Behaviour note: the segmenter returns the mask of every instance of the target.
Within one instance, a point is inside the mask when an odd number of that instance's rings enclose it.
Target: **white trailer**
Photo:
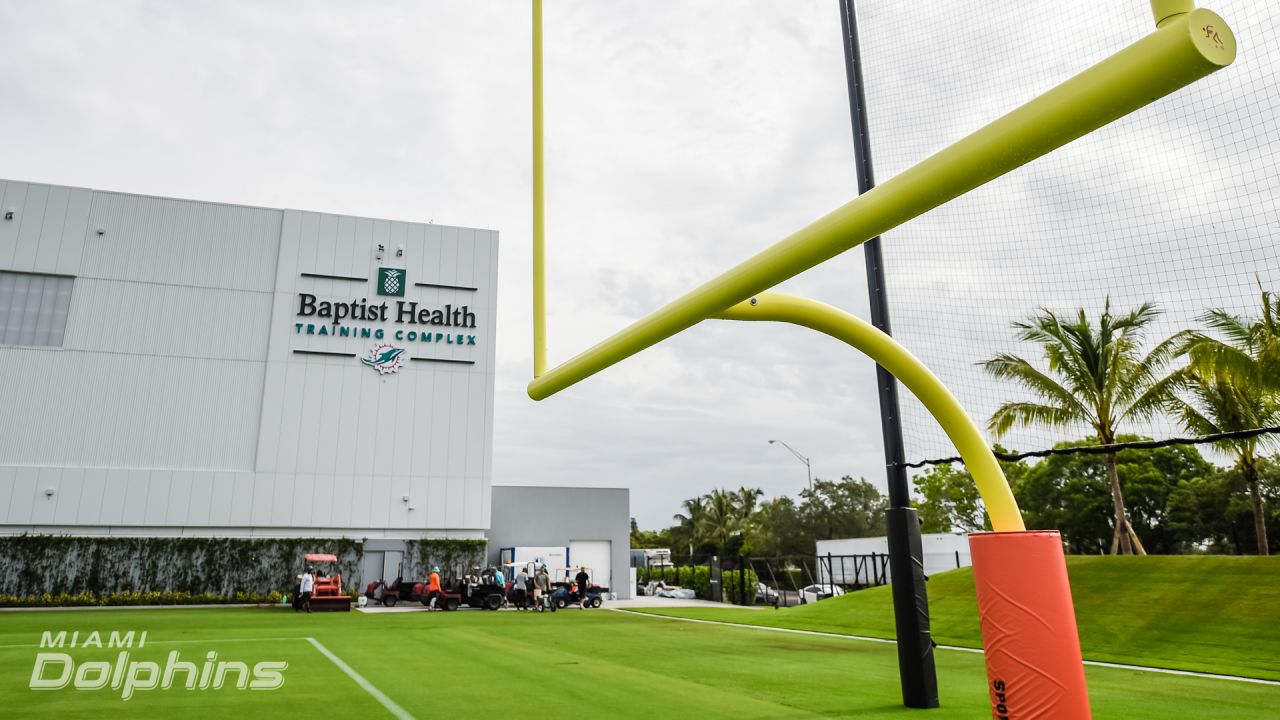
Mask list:
[[[891,582],[887,565],[883,560],[888,554],[887,537],[877,537],[821,540],[816,543],[818,582],[822,584],[833,583],[840,585],[878,585],[875,574],[883,567],[884,580]],[[925,575],[930,575],[972,565],[967,535],[948,533],[922,534]],[[870,561],[865,562],[855,561],[853,557],[870,557]]]

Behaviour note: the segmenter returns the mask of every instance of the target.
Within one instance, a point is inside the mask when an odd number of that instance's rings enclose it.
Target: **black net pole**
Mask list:
[[[916,566],[923,567],[920,533],[914,510],[910,509],[910,496],[906,469],[896,379],[877,364],[877,380],[888,481],[889,506],[887,528],[901,685],[904,705],[913,708],[934,708],[939,706],[936,673],[929,627],[928,604],[923,573],[913,571]],[[859,195],[872,190],[874,183],[854,0],[839,0],[844,52]],[[877,236],[864,244],[864,248],[872,324],[880,330],[891,335],[880,241]]]

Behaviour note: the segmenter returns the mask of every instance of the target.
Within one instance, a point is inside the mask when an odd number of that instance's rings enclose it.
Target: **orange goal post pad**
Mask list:
[[[1090,720],[1091,716],[1082,656],[1061,537],[1057,531],[973,533],[969,537],[988,677],[988,688],[994,720]]]

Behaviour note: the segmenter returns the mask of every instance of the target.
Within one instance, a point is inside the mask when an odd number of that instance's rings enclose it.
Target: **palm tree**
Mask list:
[[[737,515],[740,522],[744,525],[748,523],[756,513],[758,501],[764,494],[762,490],[758,488],[753,488],[741,487],[734,493],[737,506]]]
[[[1145,329],[1161,313],[1153,303],[1146,303],[1123,316],[1112,316],[1109,297],[1095,326],[1082,308],[1073,319],[1062,319],[1044,307],[1026,321],[1013,323],[1020,340],[1041,344],[1049,368],[1046,374],[1022,357],[1002,352],[982,365],[995,378],[1014,381],[1037,398],[1033,401],[1005,402],[992,416],[987,426],[999,438],[1016,425],[1061,428],[1083,423],[1091,426],[1100,444],[1114,444],[1120,422],[1146,419],[1161,409],[1170,387],[1161,381],[1160,373],[1173,354],[1176,338],[1164,341],[1144,357],[1139,353]],[[1111,554],[1147,554],[1127,517],[1114,452],[1105,454],[1105,464],[1111,488],[1114,512],[1114,527]]]
[[[1261,316],[1256,319],[1234,315],[1221,309],[1210,310],[1201,317],[1201,321],[1225,337],[1225,342],[1199,332],[1188,333],[1182,349],[1202,374],[1230,375],[1242,378],[1263,392],[1272,393],[1280,392],[1280,297],[1260,288]]]
[[[1167,399],[1167,407],[1189,432],[1204,435],[1280,425],[1280,403],[1275,394],[1265,393],[1243,381],[1239,376],[1219,371],[1203,374],[1193,366],[1175,372],[1171,377],[1178,388],[1190,396],[1190,402],[1176,395]],[[1259,555],[1269,555],[1264,509],[1258,485],[1257,450],[1265,435],[1223,441],[1217,444],[1223,449],[1234,454],[1249,491],[1255,526]]]
[[[673,515],[673,519],[678,523],[675,534],[688,543],[689,553],[692,557],[694,545],[700,545],[705,536],[704,531],[706,525],[707,505],[707,498],[705,496],[696,498],[686,499],[682,504],[686,512]]]
[[[1186,333],[1180,350],[1190,358],[1190,367],[1171,376],[1170,380],[1193,396],[1193,404],[1174,397],[1170,402],[1170,409],[1189,431],[1204,434],[1268,427],[1280,424],[1280,298],[1260,288],[1262,311],[1258,319],[1237,316],[1220,309],[1211,310],[1201,317],[1202,322],[1226,337],[1225,341],[1197,332]],[[1224,441],[1219,444],[1235,455],[1249,491],[1260,555],[1269,554],[1263,505],[1257,478],[1256,453],[1260,437]]]
[[[742,524],[737,493],[715,488],[707,497],[706,510],[706,534],[715,541],[718,548],[723,551],[726,546],[730,536],[741,530]]]

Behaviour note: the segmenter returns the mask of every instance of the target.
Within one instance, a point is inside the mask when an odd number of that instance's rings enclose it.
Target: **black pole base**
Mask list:
[[[939,707],[939,699],[923,562],[922,541],[916,511],[908,507],[886,509],[889,562],[903,703],[906,707],[923,709]]]

